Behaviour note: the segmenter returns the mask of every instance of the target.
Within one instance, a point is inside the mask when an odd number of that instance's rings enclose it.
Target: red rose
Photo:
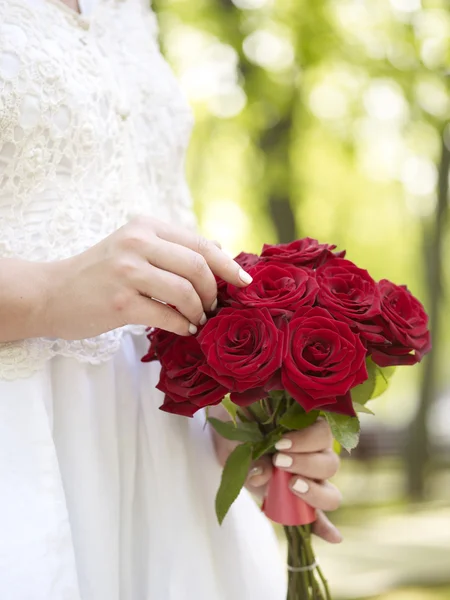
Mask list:
[[[365,363],[366,351],[358,335],[354,333],[346,323],[335,320],[327,310],[317,307],[303,309],[294,315],[288,326],[287,354],[282,367],[282,385],[294,399],[307,411],[322,408],[329,411],[355,416],[350,394],[352,388],[366,380],[368,376]]]
[[[233,259],[246,271],[255,265],[260,261],[260,257],[254,254],[242,252]],[[228,286],[227,282],[220,278],[221,277],[216,276],[216,280],[218,291],[218,302],[219,306],[224,306],[227,302],[228,298],[227,287]]]
[[[212,377],[229,390],[238,394],[245,393],[241,396],[232,394],[232,399],[242,404],[255,400],[255,389],[262,389],[282,364],[284,353],[284,333],[277,328],[270,314],[267,309],[224,308],[204,326],[198,337],[201,348],[206,357],[207,364],[200,367],[202,372]],[[261,392],[260,398],[266,393]]]
[[[317,304],[326,309],[336,318],[356,327],[363,337],[370,340],[379,339],[375,337],[382,329],[372,321],[380,312],[380,298],[377,285],[367,271],[359,268],[350,261],[342,259],[335,259],[316,270],[316,278],[319,285],[319,290],[317,298]]]
[[[431,340],[428,328],[428,317],[422,305],[409,291],[406,286],[398,286],[387,280],[381,280],[378,285],[381,298],[381,321],[383,325],[382,335],[385,341],[381,344],[373,344],[372,349],[372,358],[378,366],[403,365],[411,365],[420,361],[431,348]]]
[[[345,251],[335,253],[331,252],[337,247],[335,245],[321,244],[316,240],[311,238],[304,238],[287,244],[283,244],[271,245],[265,244],[261,254],[261,258],[273,262],[281,262],[290,264],[299,267],[306,267],[314,269],[334,258],[343,258],[345,255]]]
[[[229,391],[223,387],[219,383],[201,371],[201,367],[205,364],[205,357],[196,338],[192,336],[175,336],[176,340],[169,346],[160,358],[162,365],[160,379],[157,388],[165,394],[164,404],[160,408],[164,411],[187,416],[191,416],[202,407],[218,404]]]
[[[234,259],[244,270],[247,270],[255,265],[260,261],[260,257],[258,255],[250,253],[241,252],[241,253],[237,255]]]
[[[227,290],[228,298],[227,302],[232,306],[243,306],[259,308],[268,308],[273,317],[285,314],[291,315],[302,306],[312,306],[317,296],[318,286],[315,280],[308,271],[286,264],[261,263],[248,270],[253,278],[252,284],[242,289],[229,284]]]
[[[148,353],[140,360],[143,362],[150,362],[160,360],[166,349],[168,349],[172,343],[179,338],[176,334],[161,329],[153,328],[147,336],[147,338],[150,342]]]

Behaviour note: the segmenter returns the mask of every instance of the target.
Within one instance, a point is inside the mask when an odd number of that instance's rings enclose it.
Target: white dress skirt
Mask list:
[[[202,413],[192,420],[160,412],[162,394],[156,390],[159,365],[139,362],[147,350],[147,338],[125,327],[88,340],[74,341],[40,338],[0,344],[0,600],[284,600],[286,587],[283,563],[271,525],[245,490],[221,526],[217,524],[213,504],[221,473]],[[147,0],[83,0],[84,15],[77,15],[58,0],[0,0],[0,258],[16,257],[32,261],[55,261],[79,254],[100,241],[136,215],[143,214],[192,228],[191,201],[184,174],[184,159],[193,117],[172,73],[158,50],[156,21]]]
[[[215,522],[214,499],[221,473],[202,413],[192,420],[158,411],[163,395],[155,389],[159,365],[138,362],[146,349],[145,338],[126,334],[119,350],[111,360],[100,365],[84,365],[70,357],[55,357],[30,378],[0,383],[0,462],[1,484],[0,507],[0,599],[11,600],[285,600],[285,578],[278,546],[270,525],[247,492],[241,494],[221,527]]]

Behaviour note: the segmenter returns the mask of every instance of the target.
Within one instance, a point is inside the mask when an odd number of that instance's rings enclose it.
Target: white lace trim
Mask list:
[[[58,355],[76,359],[80,362],[97,365],[111,359],[114,354],[119,350],[124,333],[128,332],[134,335],[141,335],[145,333],[145,326],[131,326],[114,330],[92,338],[82,340],[68,341],[60,339],[42,338],[29,339],[18,342],[0,343],[0,378],[7,380],[28,377],[42,368],[46,361]]]
[[[0,0],[0,257],[16,257],[37,261],[59,260],[79,253],[97,243],[137,214],[146,214],[192,227],[195,223],[184,173],[185,153],[192,125],[192,115],[170,69],[159,52],[155,17],[144,0],[100,0],[88,20],[69,10],[58,0]],[[109,359],[119,348],[122,329],[83,342],[68,342],[60,340],[34,339],[0,345],[0,378],[24,377],[40,369],[44,361],[58,354],[93,364]]]

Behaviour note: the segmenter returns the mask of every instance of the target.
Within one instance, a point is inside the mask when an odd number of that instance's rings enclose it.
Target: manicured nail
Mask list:
[[[280,440],[275,444],[275,449],[279,451],[286,450],[290,449],[291,448],[293,444],[291,439],[287,438],[284,438]]]
[[[307,482],[299,478],[298,478],[292,487],[293,490],[297,492],[302,494],[306,493],[309,489],[309,486]]]
[[[211,312],[215,312],[216,308],[217,310],[218,303],[218,299],[216,298],[213,303],[210,310]]]
[[[277,454],[276,456],[275,454],[274,462],[275,466],[284,468],[288,468],[292,466],[293,462],[293,458],[290,456],[283,454]]]
[[[250,284],[253,280],[253,278],[245,271],[241,268],[239,270],[239,276],[242,282],[246,284]]]
[[[260,466],[256,467],[253,467],[249,472],[249,476],[248,478],[250,479],[263,474],[263,468]]]
[[[263,467],[259,466],[252,468],[249,473],[248,479],[248,483],[254,487],[254,488],[258,488],[261,487],[266,484],[266,481],[262,478],[258,479],[259,476],[263,475],[264,471]]]
[[[204,312],[199,322],[200,325],[202,326],[206,323],[207,319],[207,317],[205,313]]]
[[[198,329],[195,325],[191,323],[188,329],[190,334],[195,335],[197,333]]]

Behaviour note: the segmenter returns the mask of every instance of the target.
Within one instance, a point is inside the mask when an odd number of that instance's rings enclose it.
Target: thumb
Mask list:
[[[253,462],[250,468],[247,480],[247,487],[251,492],[261,494],[263,487],[267,485],[272,475],[273,467],[270,458],[265,456]]]
[[[342,542],[342,536],[339,531],[331,522],[321,510],[317,510],[317,520],[313,524],[312,529],[314,534],[321,538],[330,543],[336,544]]]

